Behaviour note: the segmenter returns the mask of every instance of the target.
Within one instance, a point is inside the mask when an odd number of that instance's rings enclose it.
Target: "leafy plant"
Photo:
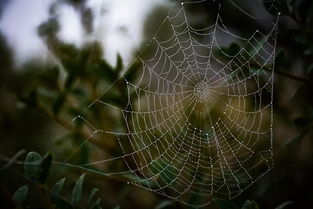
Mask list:
[[[41,195],[39,195],[44,197],[45,205],[41,207],[51,209],[51,208],[66,209],[101,209],[101,198],[95,199],[95,195],[100,190],[97,188],[93,188],[89,193],[88,200],[86,201],[82,200],[82,194],[85,193],[84,186],[85,178],[85,174],[83,174],[77,179],[73,188],[71,192],[71,197],[67,199],[62,195],[62,191],[64,188],[66,179],[62,178],[53,185],[49,191],[46,181],[50,173],[49,174],[52,158],[52,154],[47,154],[43,157],[39,154],[35,152],[29,152],[26,157],[24,163],[25,177],[31,180],[32,187],[35,185],[40,188]],[[27,203],[27,199],[32,189],[28,185],[24,185],[19,187],[13,195],[12,198],[17,208],[38,208],[33,205]]]
[[[0,93],[2,103],[10,101],[13,96],[15,102],[12,106],[24,109],[24,111],[18,110],[15,114],[16,120],[24,120],[25,124],[32,124],[37,118],[31,120],[27,118],[26,113],[32,111],[41,116],[38,124],[45,124],[49,127],[57,124],[65,130],[63,135],[54,141],[57,148],[56,153],[62,157],[70,155],[71,162],[79,164],[88,163],[94,152],[88,144],[81,146],[83,141],[90,136],[90,129],[79,120],[69,122],[76,117],[110,85],[115,82],[117,87],[104,96],[105,101],[118,107],[123,107],[127,102],[127,86],[118,78],[122,76],[129,81],[135,81],[140,64],[136,62],[126,70],[121,56],[117,54],[116,65],[111,65],[104,59],[102,50],[98,42],[88,42],[80,48],[59,39],[57,35],[60,29],[60,25],[51,7],[51,17],[38,28],[38,33],[57,62],[46,66],[32,61],[13,71],[10,66],[13,62],[8,49],[1,49],[1,82],[13,89],[4,88]],[[287,199],[292,198],[296,204],[310,204],[302,200],[303,196],[308,197],[312,194],[308,191],[301,195],[297,188],[307,186],[311,178],[311,170],[310,153],[303,154],[299,144],[304,143],[305,150],[309,150],[312,133],[313,119],[312,112],[313,102],[312,98],[313,90],[313,2],[309,0],[280,0],[274,1],[264,0],[264,5],[274,18],[280,12],[283,19],[278,30],[278,41],[275,65],[276,82],[274,102],[276,122],[286,125],[281,132],[292,132],[288,137],[276,138],[274,146],[277,150],[278,172],[282,195]],[[73,182],[72,173],[56,182],[53,186],[49,187],[47,183],[52,163],[52,154],[47,154],[43,156],[35,152],[29,152],[23,164],[25,177],[28,182],[19,184],[15,192],[10,192],[10,200],[15,204],[6,208],[36,208],[29,199],[33,193],[44,203],[44,208],[80,208],[97,209],[101,208],[101,199],[97,199],[98,189],[94,188],[90,191],[86,191],[86,175],[80,176],[68,193],[66,181]],[[101,114],[100,108],[95,108],[87,114],[98,127],[111,126],[117,129],[126,128],[116,121],[115,114],[109,115]],[[24,136],[27,131],[33,131],[35,136],[39,131],[26,129],[15,131],[7,128],[14,125],[4,116],[8,109],[2,109],[0,121],[4,131],[23,133],[16,136],[21,144],[25,140],[31,147],[39,145],[39,140],[43,140],[40,135],[37,142],[29,142],[30,135]],[[68,0],[63,1],[73,6],[79,12],[87,34],[92,30],[91,19],[93,17],[83,0]],[[213,203],[221,209],[240,209],[259,208],[255,201],[247,201],[238,205],[233,201],[221,199],[214,199]],[[118,152],[114,143],[108,139],[95,136],[88,141],[97,149],[104,150],[105,154],[112,155]],[[0,172],[3,173],[12,168],[20,157],[26,151],[21,151],[1,165]],[[225,54],[218,55],[227,59],[226,54],[232,56],[237,54],[240,48],[238,44],[232,43],[222,49]],[[175,207],[175,202],[165,201],[158,204],[156,208],[170,208]],[[272,204],[265,188],[258,203],[262,201]],[[293,203],[288,201],[281,204],[275,209],[287,209]],[[12,140],[1,133],[1,139]],[[281,102],[281,97],[291,97],[290,102],[287,98]],[[304,156],[308,160],[296,161]],[[287,103],[293,104],[292,108],[287,108]],[[244,24],[239,29],[244,31],[246,26]],[[135,176],[125,176],[125,178],[131,179]],[[296,178],[301,175],[301,182]],[[124,195],[125,189],[119,195]],[[257,70],[259,66],[252,66]],[[170,173],[170,169],[163,174]],[[263,187],[268,187],[269,182]]]

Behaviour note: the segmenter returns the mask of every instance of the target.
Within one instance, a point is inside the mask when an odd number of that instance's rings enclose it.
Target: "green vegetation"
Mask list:
[[[189,208],[184,205],[127,184],[131,180],[136,177],[131,175],[127,176],[111,177],[97,174],[100,167],[82,168],[73,166],[87,163],[100,155],[117,156],[117,141],[109,137],[104,140],[99,136],[92,137],[87,143],[83,143],[92,133],[81,120],[70,121],[80,114],[83,109],[91,103],[104,91],[109,91],[102,99],[117,107],[124,107],[127,103],[127,86],[120,78],[122,74],[129,81],[135,81],[140,64],[136,62],[129,67],[124,66],[122,57],[118,55],[114,67],[103,59],[103,51],[97,42],[86,43],[81,49],[58,39],[57,33],[61,27],[51,11],[51,18],[39,26],[38,33],[57,62],[43,63],[33,60],[21,66],[16,67],[12,53],[4,37],[0,35],[0,137],[1,141],[0,176],[0,206],[8,209],[19,208],[75,209],[126,208]],[[281,11],[281,21],[279,29],[275,71],[274,114],[275,118],[274,127],[275,138],[274,142],[275,164],[274,171],[257,182],[239,197],[232,201],[218,198],[214,198],[208,208],[231,209],[268,209],[311,208],[313,163],[312,132],[313,120],[313,2],[309,0],[275,0],[274,7],[265,0],[265,7],[274,15]],[[100,127],[109,127],[119,130],[126,130],[122,123],[116,119],[116,114],[105,114],[98,106],[83,114]],[[67,2],[78,8],[82,15],[82,22],[87,33],[93,30],[91,24],[91,11],[85,7],[84,1],[72,0]],[[235,42],[224,48],[227,54],[236,54],[239,47]],[[245,33],[248,29],[240,24],[240,16],[232,18],[240,33]],[[70,160],[72,166],[59,165],[57,162],[65,159]],[[122,167],[126,165],[110,165],[104,169],[109,169],[113,166]],[[115,82],[114,88],[108,88]]]

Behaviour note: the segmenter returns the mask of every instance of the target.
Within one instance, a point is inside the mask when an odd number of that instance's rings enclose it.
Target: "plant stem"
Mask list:
[[[78,169],[84,172],[88,172],[89,174],[93,175],[93,178],[99,178],[100,176],[104,178],[112,180],[118,183],[124,183],[128,182],[128,180],[125,176],[125,178],[123,178],[116,176],[108,174],[106,174],[102,172],[98,171],[94,169],[89,168],[81,166],[79,166],[71,164],[65,163],[54,161],[53,164],[61,166],[67,166],[73,168]]]
[[[51,113],[45,108],[42,105],[38,104],[37,107],[37,109],[48,117],[52,120],[56,122],[64,128],[71,132],[76,134],[83,138],[83,139],[87,139],[93,144],[98,147],[106,150],[106,151],[108,150],[103,147],[104,145],[97,140],[96,140],[86,133],[78,129],[77,129],[68,123],[62,120],[57,116]]]
[[[274,72],[276,74],[293,80],[306,83],[307,84],[312,84],[312,81],[310,79],[303,77],[291,74],[283,71],[279,71],[274,69]],[[261,66],[255,63],[251,62],[250,61],[250,66],[252,66],[256,68],[259,68],[265,70],[272,73],[273,69],[270,68],[265,66]]]

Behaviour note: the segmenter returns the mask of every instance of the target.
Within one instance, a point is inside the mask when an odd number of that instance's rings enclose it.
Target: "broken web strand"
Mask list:
[[[272,166],[273,146],[272,142],[273,106],[273,97],[274,65],[271,69],[271,75],[262,87],[259,75],[270,61],[274,64],[277,22],[273,24],[273,30],[266,36],[257,31],[248,39],[241,37],[230,32],[224,24],[218,10],[215,24],[203,30],[196,29],[189,25],[184,4],[200,3],[205,1],[183,3],[176,16],[167,16],[158,30],[155,36],[146,47],[156,47],[156,52],[150,59],[138,58],[142,64],[141,78],[137,82],[132,83],[123,78],[123,73],[120,78],[126,82],[128,97],[127,108],[121,109],[101,100],[102,96],[115,85],[116,81],[78,116],[74,120],[81,120],[93,130],[90,138],[102,133],[111,134],[115,136],[124,155],[82,165],[73,165],[69,163],[59,163],[107,176],[127,174],[131,174],[137,178],[129,183],[194,207],[202,207],[210,203],[210,196],[219,194],[228,196],[229,200],[237,196],[245,189],[262,176],[266,174]],[[128,132],[119,132],[104,130],[94,125],[82,115],[97,103],[119,111],[123,116]],[[224,32],[240,40],[246,41],[246,45],[252,46],[256,49],[247,61],[244,53],[249,53],[243,46],[234,57],[224,53],[215,36],[217,30]],[[255,165],[248,167],[244,164],[254,156],[253,146],[260,140],[260,136],[270,132],[270,147],[265,153],[270,153],[271,157],[258,156],[263,159]],[[118,172],[99,172],[92,170],[88,166],[116,161],[123,160],[128,170]],[[246,111],[246,100],[241,97],[253,96],[256,101],[260,103],[262,99],[261,94],[264,89],[271,93],[271,101],[267,106],[263,107],[255,105],[255,111]],[[226,116],[222,119],[214,119],[209,111],[204,108],[196,110],[197,106],[213,104],[215,100],[221,103],[229,110],[223,112]],[[158,40],[157,36],[165,23],[170,23],[174,35],[167,40]],[[270,131],[261,131],[262,113],[265,109],[270,109]],[[193,38],[192,34],[211,36],[211,44],[202,44]],[[253,177],[250,173],[261,165],[263,161],[267,163],[268,170]],[[231,59],[226,63],[218,59],[212,51],[216,48]],[[256,56],[263,60],[258,70],[252,71],[248,61],[253,60],[257,62]],[[195,205],[187,201],[195,194],[202,197],[205,202]],[[269,44],[273,51],[268,53],[268,58],[259,55],[264,46]],[[249,92],[247,88],[248,82],[252,77],[257,85],[257,90]],[[183,13],[183,25],[176,25],[171,20]],[[209,55],[202,55],[197,53],[197,47],[209,49]],[[259,48],[256,34],[262,35],[266,39]],[[220,64],[220,69],[215,70],[211,63],[211,59]],[[133,151],[127,151],[122,143],[126,140]],[[244,76],[244,67],[248,67],[251,72],[249,76]],[[135,162],[135,168],[131,166],[126,159],[130,157]],[[240,102],[236,107],[231,105],[234,97]],[[210,130],[204,130],[200,128],[209,122]],[[240,178],[249,179],[249,183],[242,186],[243,182]],[[271,36],[274,41],[274,46],[266,41]],[[196,119],[201,117],[206,114],[206,121]],[[178,27],[185,25],[185,29],[178,31]],[[261,114],[261,121],[257,121],[257,114]],[[183,35],[188,37],[186,42],[181,39]],[[176,44],[176,53],[170,53]],[[255,123],[259,123],[257,129],[253,130]],[[77,150],[89,141],[89,137]],[[236,69],[232,70],[230,65],[236,65]],[[197,56],[207,60],[201,62]],[[249,117],[253,118],[249,127]],[[135,107],[132,102],[139,101]],[[76,151],[67,159],[69,161]],[[175,56],[180,53],[181,59]],[[188,41],[190,46],[184,46]],[[226,96],[229,101],[223,101]],[[219,93],[214,96],[212,92]],[[145,101],[140,101],[143,96]],[[158,154],[153,154],[153,149]],[[253,134],[256,139],[252,140]],[[141,160],[136,159],[139,155]],[[238,74],[243,75],[242,79]],[[144,124],[139,123],[144,120]]]

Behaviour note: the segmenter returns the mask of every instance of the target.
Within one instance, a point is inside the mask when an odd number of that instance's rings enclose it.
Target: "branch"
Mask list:
[[[37,109],[52,120],[56,122],[64,128],[71,132],[76,134],[82,138],[85,139],[89,139],[87,140],[96,146],[106,151],[109,151],[110,153],[110,148],[104,147],[103,147],[104,145],[97,140],[91,137],[90,136],[89,134],[78,129],[77,129],[68,123],[62,120],[57,116],[51,113],[45,108],[42,105],[38,104],[36,105]]]
[[[283,71],[279,71],[274,69],[274,72],[275,74],[286,77],[287,78],[297,81],[306,83],[308,84],[312,84],[312,81],[310,79],[303,77],[291,74]],[[261,66],[256,63],[250,62],[249,61],[250,66],[252,66],[256,68],[259,68],[265,70],[269,72],[272,72],[273,70],[270,68],[265,66]]]
[[[83,172],[88,172],[89,175],[92,175],[93,178],[97,178],[101,180],[104,178],[104,179],[108,179],[118,183],[125,183],[130,181],[131,179],[124,177],[125,178],[121,177],[112,175],[103,173],[103,172],[90,168],[84,167],[82,166],[65,163],[54,161],[53,162],[54,165],[63,166],[67,166],[72,168],[81,170]]]

